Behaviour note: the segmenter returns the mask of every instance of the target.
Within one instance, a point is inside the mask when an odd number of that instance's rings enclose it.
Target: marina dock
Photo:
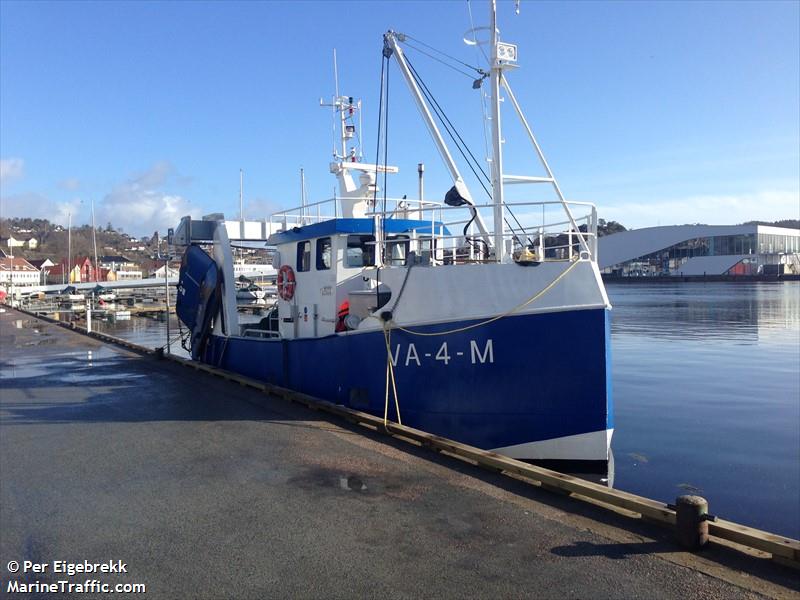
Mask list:
[[[772,561],[768,553],[717,540],[699,553],[688,553],[675,544],[673,532],[626,512],[563,495],[365,427],[287,399],[74,331],[11,309],[0,315],[2,397],[0,401],[0,579],[4,593],[9,581],[57,581],[53,573],[11,575],[6,569],[8,561],[124,561],[129,573],[103,576],[110,581],[146,583],[148,598],[303,597],[787,598],[800,597],[797,570]]]

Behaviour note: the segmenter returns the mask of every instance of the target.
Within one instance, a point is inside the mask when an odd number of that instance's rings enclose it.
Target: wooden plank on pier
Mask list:
[[[771,553],[775,557],[780,557],[800,565],[800,541],[795,540],[718,518],[716,521],[709,522],[709,534],[724,539]]]

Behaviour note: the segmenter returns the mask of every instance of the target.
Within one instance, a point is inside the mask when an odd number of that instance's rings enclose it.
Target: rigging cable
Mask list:
[[[491,193],[484,183],[466,153],[468,153],[483,176],[488,181],[489,179],[468,147],[427,86],[411,62],[406,57],[406,61],[413,76],[416,81],[420,86],[421,91],[430,104],[438,118],[462,156],[488,196],[491,198]]]
[[[389,58],[386,58],[386,66],[385,97],[386,95],[384,114],[384,154],[383,201],[381,224],[382,233],[381,238],[381,258],[380,265],[384,264],[386,257],[387,244],[386,243],[386,228],[385,223],[386,219],[387,207],[388,179],[388,143],[389,121],[389,89],[391,65],[389,63]],[[377,180],[377,171],[376,173],[376,182]]]
[[[471,80],[475,79],[473,75],[452,65],[421,49],[412,44],[406,40],[404,43],[407,47],[411,48],[420,53],[434,60],[456,72],[460,74],[464,75]]]
[[[414,78],[419,85],[423,94],[431,105],[435,113],[463,158],[487,195],[491,200],[493,196],[478,173],[479,170],[487,184],[492,181],[459,133],[412,64],[406,56],[406,61]],[[508,206],[504,206],[506,210],[513,218],[531,245],[532,243],[523,226]],[[509,228],[513,236],[520,245],[525,246],[514,228],[504,216],[504,221]],[[472,219],[468,222],[467,227],[474,220],[475,214]]]
[[[376,157],[374,162],[375,170],[375,183],[373,186],[372,208],[373,212],[377,209],[377,168],[380,157],[381,136],[383,113],[384,79],[388,64],[388,57],[382,51],[379,100],[377,142],[376,147]],[[376,296],[378,296],[378,288],[380,284],[380,268],[378,267],[376,273]],[[373,247],[373,261],[377,266],[377,257],[379,249],[376,243]],[[375,221],[373,217],[372,224],[373,242],[377,237],[377,231],[375,228]],[[362,259],[362,266],[365,266]],[[363,256],[363,248],[362,250],[362,258]]]
[[[441,55],[474,71],[480,75],[484,75],[486,72],[479,68],[469,64],[432,46],[422,41],[407,34],[403,34],[406,40],[412,40],[421,45]]]

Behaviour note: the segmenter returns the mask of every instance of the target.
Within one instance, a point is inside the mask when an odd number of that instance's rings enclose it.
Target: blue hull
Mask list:
[[[614,428],[610,380],[609,316],[605,308],[506,317],[474,329],[432,337],[417,336],[393,329],[391,343],[402,423],[409,426],[485,449],[491,449],[610,429]],[[279,340],[212,336],[200,360],[253,378],[286,387],[375,415],[384,416],[387,349],[382,331],[336,335],[313,339]],[[449,331],[470,325],[476,321],[463,321],[412,328],[421,332]],[[390,399],[390,419],[396,420],[394,405]]]

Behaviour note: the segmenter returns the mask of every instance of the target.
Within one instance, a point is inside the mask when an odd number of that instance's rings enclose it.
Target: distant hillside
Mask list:
[[[5,237],[13,236],[18,239],[36,238],[38,245],[35,251],[24,248],[15,248],[14,252],[29,259],[37,259],[50,258],[54,263],[66,258],[68,253],[68,233],[66,228],[51,223],[45,219],[12,218],[8,219],[0,219],[0,236]],[[150,240],[143,241],[128,235],[120,229],[116,229],[109,223],[104,227],[98,227],[96,234],[98,256],[109,255],[125,255],[136,263],[152,254]],[[92,256],[93,252],[92,229],[90,224],[72,228],[72,256]]]
[[[749,221],[742,224],[746,225],[759,225],[781,227],[797,229],[800,229],[800,220],[796,219],[782,219],[784,220],[773,221],[775,222],[757,221]]]

